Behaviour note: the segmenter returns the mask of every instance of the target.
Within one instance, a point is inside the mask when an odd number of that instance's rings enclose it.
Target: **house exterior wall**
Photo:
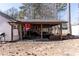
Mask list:
[[[5,41],[11,41],[11,26],[6,22],[2,22],[4,23],[0,25],[0,32],[4,32],[6,36],[5,37]],[[3,41],[3,38],[0,40]],[[0,18],[0,20],[1,20],[1,19]]]
[[[5,41],[11,41],[11,26],[8,22],[9,20],[4,17],[0,15],[0,31],[1,33],[4,32],[6,36],[5,37]],[[12,40],[16,39],[15,40],[19,38],[15,36],[13,37],[14,39]],[[2,41],[4,41],[3,37],[1,40]],[[15,32],[14,31],[14,33],[15,33]],[[17,34],[17,36],[18,36],[18,35]],[[15,37],[16,37],[16,38],[15,39]]]
[[[6,36],[5,35],[5,40],[8,41],[12,40],[11,39],[11,27],[8,22],[10,20],[8,20],[0,15],[0,32],[4,32]],[[3,37],[1,40],[3,41]]]
[[[19,36],[18,29],[13,29],[13,38],[14,42],[15,40],[19,40]]]

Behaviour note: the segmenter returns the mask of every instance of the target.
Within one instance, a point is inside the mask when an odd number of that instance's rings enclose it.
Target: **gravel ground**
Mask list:
[[[58,41],[44,42],[37,42],[29,41],[31,42],[27,41],[21,41],[8,43],[4,44],[0,44],[0,55],[3,56],[75,56],[79,55],[79,39],[75,39],[71,40],[72,39],[68,40]]]

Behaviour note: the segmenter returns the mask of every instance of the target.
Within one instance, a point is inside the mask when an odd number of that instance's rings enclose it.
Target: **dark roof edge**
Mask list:
[[[10,21],[17,21],[17,20],[10,16],[0,11],[0,15],[6,18]]]

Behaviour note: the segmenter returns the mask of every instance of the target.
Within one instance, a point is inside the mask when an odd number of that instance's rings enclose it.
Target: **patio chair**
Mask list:
[[[4,42],[5,40],[5,33],[0,33],[0,42],[2,37],[3,38],[4,36]]]

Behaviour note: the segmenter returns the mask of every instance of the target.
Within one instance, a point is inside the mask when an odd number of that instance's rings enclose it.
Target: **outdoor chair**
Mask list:
[[[0,42],[2,37],[3,39],[4,37],[4,42],[5,40],[5,33],[0,33]]]

